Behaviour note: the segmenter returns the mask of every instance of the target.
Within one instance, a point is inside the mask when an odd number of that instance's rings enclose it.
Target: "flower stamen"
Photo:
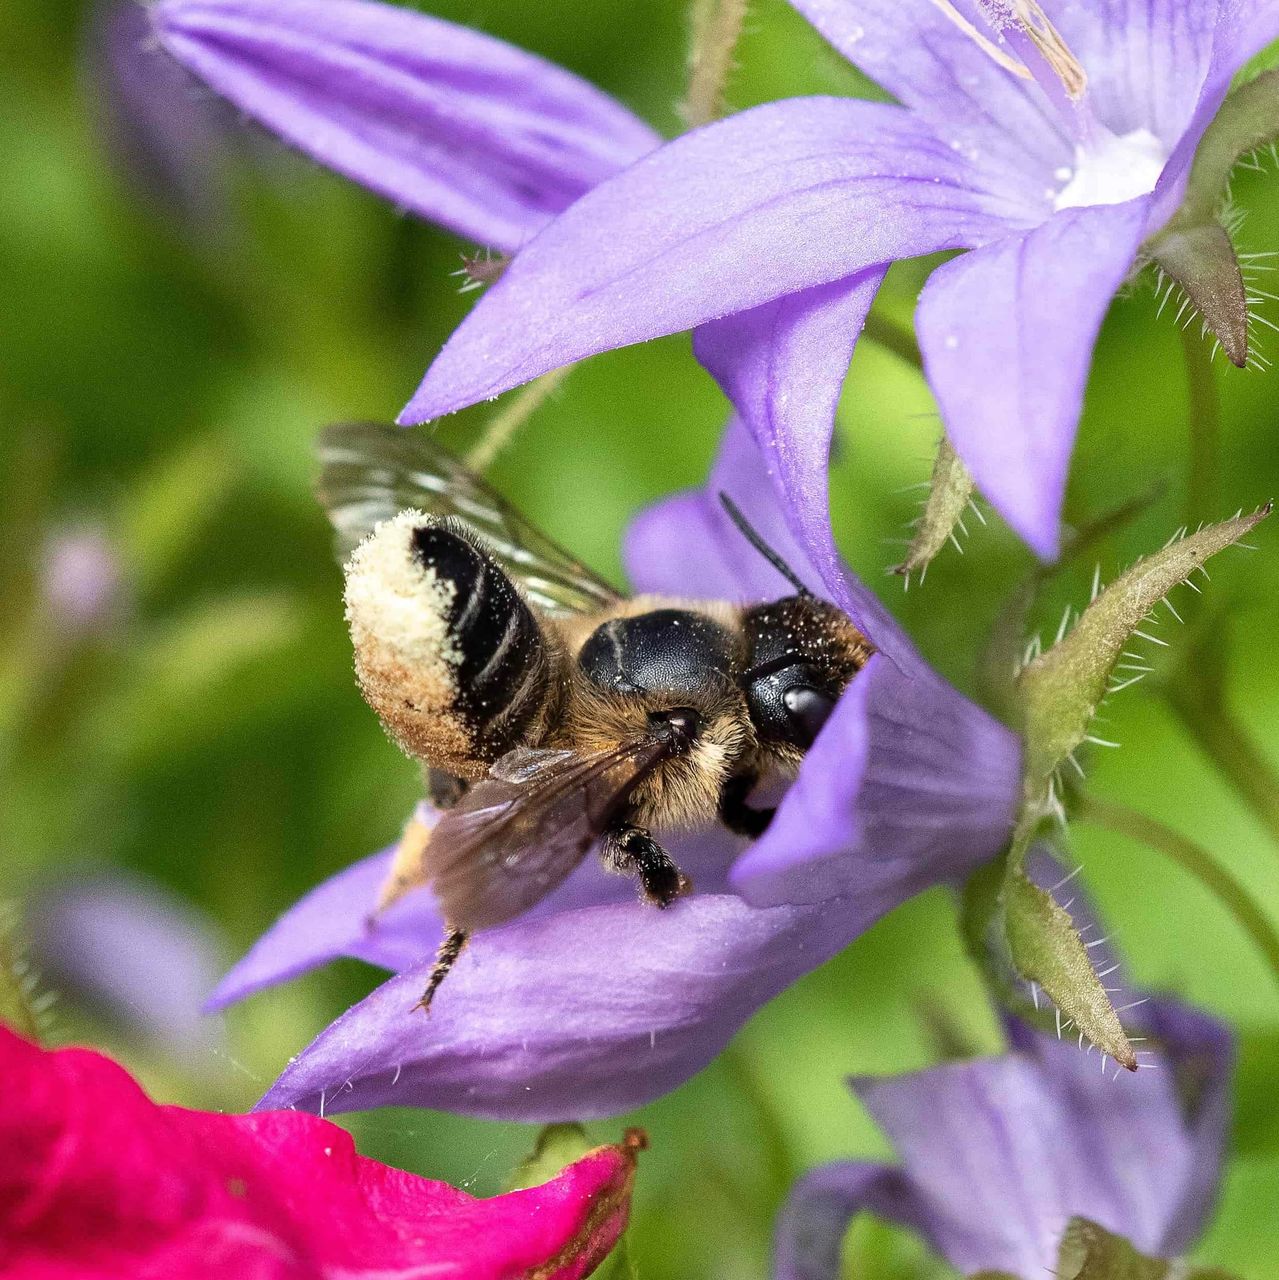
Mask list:
[[[960,13],[956,10],[950,0],[931,0],[935,7],[962,32],[996,63],[1016,76],[1028,80],[1034,79],[1032,73],[1022,62],[1003,51]]]
[[[1087,86],[1087,74],[1061,35],[1035,0],[1006,0],[1017,23],[1059,79],[1071,101],[1078,101],[1083,95]]]

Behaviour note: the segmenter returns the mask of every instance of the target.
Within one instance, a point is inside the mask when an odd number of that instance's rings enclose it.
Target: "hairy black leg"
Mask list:
[[[739,774],[729,778],[721,793],[719,810],[721,820],[728,829],[734,833],[755,839],[764,833],[776,812],[775,808],[757,809],[747,804],[747,798],[758,781],[757,776],[752,774]]]
[[[677,897],[692,890],[691,881],[683,874],[665,849],[657,843],[646,829],[623,822],[608,832],[605,843],[605,858],[617,870],[637,874],[645,898],[659,907],[669,906]]]
[[[429,1013],[431,1003],[438,988],[451,969],[464,948],[469,936],[466,931],[449,927],[440,946],[423,995],[415,1007]]]

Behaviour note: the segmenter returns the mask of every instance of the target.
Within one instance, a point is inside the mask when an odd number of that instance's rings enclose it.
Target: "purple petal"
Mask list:
[[[941,879],[958,879],[996,854],[1009,838],[1017,800],[1021,762],[1017,737],[920,663],[908,675],[877,654],[853,682],[805,759],[797,780],[786,795],[766,833],[734,864],[730,882],[753,903],[812,902],[831,896],[878,891],[879,885],[915,884],[914,892]]]
[[[973,185],[991,195],[1012,226],[1030,227],[1052,210],[1050,188],[1054,171],[1073,162],[1072,145],[1062,119],[1051,110],[1042,89],[1001,67],[932,0],[791,0],[792,5],[847,59],[919,115],[969,166]],[[977,0],[953,0],[953,7],[974,28],[988,37],[994,36]]]
[[[414,212],[483,244],[514,251],[584,192],[654,147],[658,136],[604,93],[557,66],[479,32],[394,6],[357,0],[163,0],[151,9],[156,36],[170,54],[237,107],[312,158]]]
[[[856,1092],[896,1147],[917,1204],[926,1211],[914,1219],[945,1259],[965,1273],[988,1268],[1035,1276],[1054,1266],[1059,1239],[1070,1216],[1087,1216],[1156,1256],[1176,1252],[1198,1233],[1211,1202],[1209,1191],[1216,1182],[1226,1119],[1224,1099],[1230,1064],[1229,1039],[1221,1025],[1172,1002],[1158,1002],[1148,1020],[1151,1030],[1172,1032],[1159,1068],[1115,1077],[1072,1042],[1037,1034],[1030,1051],[948,1065],[896,1078],[854,1081]],[[1190,1117],[1181,1108],[1177,1074],[1197,1065],[1198,1101]]]
[[[1209,65],[1220,6],[1219,0],[1094,0],[1090,3],[1065,5],[1055,17],[1061,32],[1088,74],[1087,101],[1094,116],[1119,137],[1146,128],[1171,150],[1189,122]]]
[[[429,1020],[413,1010],[430,966],[421,966],[392,979],[336,1021],[292,1063],[260,1103],[259,1108],[295,1107],[330,1112],[393,1105],[423,1106],[488,1117],[542,1122],[607,1116],[639,1106],[676,1087],[712,1060],[753,1013],[801,976],[844,948],[876,919],[918,890],[922,876],[917,869],[895,880],[883,877],[863,892],[815,906],[754,909],[731,893],[698,893],[663,912],[634,900],[525,918],[474,937],[433,1003]]]
[[[627,533],[623,553],[627,574],[636,592],[748,603],[772,600],[790,589],[783,578],[746,540],[729,519],[717,495],[727,493],[759,533],[813,591],[821,591],[823,577],[793,537],[777,494],[765,469],[762,454],[739,419],[731,419],[726,429],[707,486],[656,503],[636,517]],[[697,547],[697,556],[688,555],[689,546]]]
[[[391,958],[367,951],[388,933],[382,921],[374,931],[367,924],[379,888],[388,873],[394,849],[389,848],[359,861],[317,887],[284,913],[220,982],[206,1001],[208,1010],[220,1009],[261,989],[298,976],[339,957],[357,955],[363,943],[369,963],[380,963]],[[440,939],[442,926],[437,911],[427,895],[412,894],[397,905],[397,915],[406,918],[392,937],[409,951],[405,964],[432,954]],[[395,944],[388,938],[387,951]]]
[[[394,850],[390,847],[357,862],[321,884],[286,911],[219,983],[205,1005],[208,1010],[220,1009],[262,989],[294,978],[341,957],[355,958],[394,972],[412,969],[433,957],[443,936],[443,921],[430,891],[413,892],[380,914],[373,914],[379,890],[389,870]],[[586,905],[633,899],[635,890],[628,879],[606,873],[595,858],[587,858],[567,882],[528,913],[526,919]],[[721,831],[683,841],[681,862],[703,890],[723,889],[731,856]],[[435,817],[424,804],[417,809],[417,819],[431,826]]]
[[[832,598],[896,662],[910,661],[906,644],[897,644],[898,629],[876,596],[844,568],[831,532],[828,490],[829,453],[838,400],[856,342],[884,273],[878,268],[826,285],[818,286],[700,327],[693,338],[697,357],[718,380],[759,446],[753,475],[763,470],[776,488],[786,520]]]
[[[1058,552],[1060,516],[1069,462],[1096,337],[1112,297],[1128,273],[1145,230],[1149,196],[1121,204],[1064,210],[1027,235],[1011,236],[949,262],[932,274],[921,296],[916,323],[927,376],[937,398],[949,439],[972,473],[981,492],[1042,558],[1051,560]]]
[[[897,257],[985,241],[1005,226],[968,186],[964,162],[922,122],[898,107],[816,96],[767,104],[682,136],[592,191],[527,246],[447,343],[400,420],[418,422],[457,410],[588,355],[686,329]]]
[[[1245,63],[1279,37],[1279,0],[1219,0],[1211,53],[1193,111],[1159,181],[1152,225],[1162,226],[1179,205],[1185,180],[1200,140],[1228,93],[1234,76]]]
[[[225,185],[220,163],[225,137],[224,112],[183,68],[177,66],[155,47],[147,8],[134,0],[98,0],[86,32],[88,69],[94,80],[94,100],[109,149],[142,192],[206,227],[225,212]]]
[[[218,1025],[201,1017],[201,1003],[223,965],[225,944],[211,920],[162,885],[139,876],[92,873],[48,887],[31,900],[27,913],[36,963],[65,986],[83,994],[94,1006],[104,1006],[113,1016],[151,1038],[185,1061],[200,1062],[221,1039]]]
[[[904,1201],[910,1198],[910,1189],[896,1168],[863,1162],[836,1162],[814,1170],[795,1182],[780,1213],[775,1232],[773,1280],[838,1280],[842,1274],[841,1259],[842,1241],[851,1220],[860,1212],[870,1212],[882,1218],[900,1221]]]

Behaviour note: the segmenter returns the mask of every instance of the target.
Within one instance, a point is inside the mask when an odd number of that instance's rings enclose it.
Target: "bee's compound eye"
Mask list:
[[[820,690],[809,686],[797,685],[786,689],[783,695],[783,703],[787,717],[792,727],[792,736],[796,744],[806,749],[811,746],[828,719],[835,706],[835,700]]]

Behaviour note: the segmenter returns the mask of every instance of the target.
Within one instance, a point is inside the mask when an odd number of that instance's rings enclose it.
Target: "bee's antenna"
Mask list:
[[[753,547],[794,586],[798,595],[811,596],[811,592],[780,554],[767,544],[761,535],[750,523],[737,505],[726,492],[720,490],[718,497],[727,514],[736,527]]]

